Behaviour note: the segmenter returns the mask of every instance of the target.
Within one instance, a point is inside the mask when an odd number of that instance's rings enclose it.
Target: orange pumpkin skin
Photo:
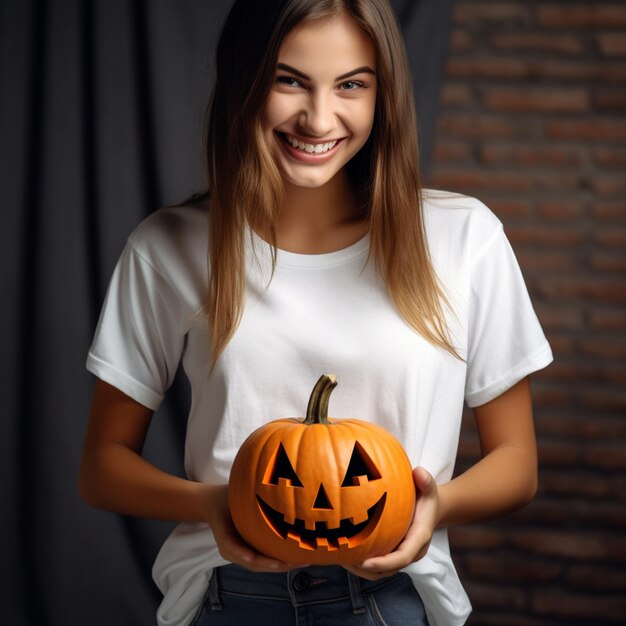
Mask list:
[[[308,423],[294,417],[272,421],[253,432],[242,445],[234,461],[229,480],[229,505],[234,524],[245,541],[265,555],[293,564],[354,564],[373,556],[386,554],[394,549],[404,537],[412,520],[415,506],[415,490],[410,462],[400,443],[385,428],[356,419],[327,420]],[[333,376],[322,376],[315,388],[325,388],[326,396],[322,393],[322,415],[327,408],[330,391],[337,383]],[[307,414],[315,413],[313,390]]]

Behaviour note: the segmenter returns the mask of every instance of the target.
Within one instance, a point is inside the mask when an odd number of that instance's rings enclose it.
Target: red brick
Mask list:
[[[558,359],[568,357],[575,353],[577,347],[571,336],[550,332],[548,337],[553,353]],[[537,377],[541,375],[541,371],[533,376]]]
[[[512,582],[539,582],[543,583],[554,580],[563,573],[563,565],[552,561],[530,557],[524,558],[516,558],[512,563],[510,559],[481,553],[467,555],[463,559],[463,571],[475,580],[498,581],[506,580]]]
[[[557,166],[580,165],[583,154],[581,150],[573,150],[571,146],[566,145],[562,146],[555,145],[517,144],[497,142],[489,142],[480,147],[478,153],[481,161],[489,165],[509,164],[535,166],[544,165]]]
[[[592,149],[591,154],[595,163],[608,168],[626,168],[626,148],[610,146],[600,146]],[[623,200],[620,205],[622,216],[626,216],[626,204]]]
[[[490,46],[498,50],[509,51],[533,51],[546,54],[579,55],[585,51],[585,46],[581,38],[573,35],[535,32],[515,32],[502,33],[492,36],[489,41]]]
[[[552,298],[558,298],[561,302],[565,299],[605,302],[609,303],[614,302],[619,303],[626,302],[626,290],[622,280],[604,277],[561,276],[559,277],[548,277],[541,279],[536,279],[533,284],[533,292],[548,296]]]
[[[577,522],[581,522],[586,527],[594,527],[601,531],[607,529],[614,529],[620,533],[626,526],[626,504],[612,501],[615,495],[612,495],[611,501],[599,502],[579,501],[575,507],[573,507],[572,512]]]
[[[544,371],[543,379],[549,381],[562,381],[571,383],[577,381],[588,383],[611,384],[626,385],[626,366],[622,366],[612,363],[596,363],[582,362],[570,363],[562,359],[558,359]],[[550,329],[550,324],[544,324],[543,320],[540,315],[540,320],[545,328]],[[597,424],[597,420],[585,422],[587,424]],[[571,423],[572,428],[576,428],[576,422]]]
[[[460,142],[440,140],[435,144],[433,152],[433,158],[436,163],[443,163],[466,162],[472,160],[472,152],[470,144],[466,142]]]
[[[509,240],[514,244],[519,244],[543,246],[553,246],[566,247],[579,245],[586,239],[586,235],[580,228],[569,226],[560,226],[559,228],[547,227],[535,224],[522,224],[518,225],[508,225],[506,230]]]
[[[539,439],[538,444],[538,452],[540,465],[547,467],[561,467],[565,466],[568,467],[578,462],[580,457],[577,449],[573,447],[568,443]],[[534,404],[538,405],[543,404],[537,400]]]
[[[515,124],[510,120],[500,117],[478,113],[474,114],[458,113],[444,113],[438,116],[437,125],[439,136],[465,138],[478,138],[478,139],[521,136],[528,132],[528,127],[524,129],[523,125]]]
[[[457,526],[449,529],[450,544],[454,546],[454,550],[489,550],[501,547],[504,543],[504,534],[500,529],[483,526]]]
[[[553,252],[549,251],[521,250],[517,252],[517,257],[524,274],[536,273],[541,272],[542,274],[547,271],[551,272],[572,270],[576,268],[578,264],[571,254],[566,254],[557,251]]]
[[[595,39],[597,47],[602,54],[607,57],[621,57],[626,56],[626,38],[623,32],[608,32],[596,35]]]
[[[617,254],[603,253],[590,254],[589,261],[591,267],[604,273],[610,272],[623,274],[626,273],[626,255],[622,253]]]
[[[586,441],[595,441],[613,438],[626,437],[626,420],[615,418],[599,416],[589,419],[586,412],[582,416],[562,415],[541,416],[537,421],[537,429],[541,436],[550,435]]]
[[[619,142],[626,141],[626,120],[604,118],[602,119],[589,117],[584,119],[557,119],[547,120],[545,126],[545,132],[547,137],[560,140],[565,139],[579,139],[591,141],[614,142]]]
[[[626,201],[622,199],[617,200],[594,200],[592,207],[592,215],[594,219],[599,220],[615,221],[620,220],[626,220]]]
[[[583,623],[598,623],[602,620],[610,620],[616,623],[623,623],[623,617],[626,613],[626,597],[618,595],[604,595],[600,596],[579,591],[575,593],[569,593],[555,588],[537,590],[533,591],[532,607],[534,611],[561,618],[569,618],[579,620],[592,620]]]
[[[550,303],[546,304],[538,303],[535,307],[536,312],[543,328],[547,330],[581,330],[584,326],[583,312],[577,307],[566,306]],[[543,252],[528,253],[529,258],[540,256],[548,257],[548,263],[540,262],[536,268],[531,265],[531,269],[571,269],[574,263],[570,255],[564,255],[559,253]],[[526,255],[517,254],[523,269],[530,268],[526,262]],[[552,256],[556,257],[554,262],[550,261]],[[561,260],[561,259],[566,259],[567,265]],[[553,364],[550,369],[555,365]]]
[[[620,533],[602,533],[582,531],[577,532],[561,528],[557,530],[537,530],[519,529],[507,537],[508,543],[517,548],[528,551],[529,554],[545,556],[552,556],[563,559],[586,560],[595,560],[607,563],[626,563],[626,538]]]
[[[546,60],[543,64],[533,67],[529,77],[533,78],[552,79],[560,81],[570,80],[577,83],[585,81],[602,83],[617,84],[626,82],[626,66],[621,62],[583,60],[579,61],[569,60]]]
[[[623,473],[613,478],[614,486],[614,492],[617,499],[626,500],[626,477]]]
[[[582,88],[548,87],[499,87],[485,88],[484,92],[483,101],[486,108],[497,111],[558,113],[563,112],[574,112],[581,113],[587,111],[590,106],[590,96],[588,91]]]
[[[603,90],[601,91],[594,91],[592,101],[594,109],[601,112],[621,112],[626,111],[626,92],[622,90],[618,91],[614,90]],[[626,34],[624,36],[626,39]]]
[[[610,442],[605,444],[597,443],[588,445],[583,451],[583,458],[585,463],[592,467],[610,470],[626,470],[626,456],[623,442]]]
[[[528,217],[531,212],[531,202],[527,199],[495,198],[491,198],[483,194],[484,202],[490,207],[493,212],[503,220],[507,220],[513,218],[517,218]]]
[[[494,593],[493,583],[486,584],[473,582],[469,582],[465,586],[473,606],[477,609],[485,608],[494,609],[506,609],[509,611],[524,609],[527,605],[527,595],[525,591],[517,585],[515,586],[506,586],[501,583],[498,586],[497,593]]]
[[[623,309],[602,309],[596,308],[590,312],[589,326],[593,329],[611,331],[626,331],[626,311]]]
[[[583,211],[581,204],[575,199],[570,199],[568,202],[558,201],[543,202],[538,204],[537,211],[540,216],[545,219],[558,221],[559,220],[563,220],[567,221],[579,219],[582,215]]]
[[[471,50],[474,46],[474,40],[471,34],[467,30],[459,29],[453,29],[450,40],[450,49],[456,52]]]
[[[607,175],[600,175],[596,174],[590,178],[591,188],[600,196],[618,196],[622,197],[626,192],[626,179],[623,174]]]
[[[572,565],[567,570],[565,577],[565,581],[569,586],[583,590],[616,591],[623,592],[626,587],[626,570],[608,566],[594,565]]]
[[[595,243],[604,248],[616,248],[622,252],[626,247],[626,228],[616,227],[611,228],[600,228],[595,230],[592,235],[592,238]]]
[[[555,79],[559,81],[588,82],[605,82],[613,85],[626,83],[626,68],[622,62],[579,60],[557,60],[510,58],[490,56],[473,56],[462,55],[451,57],[446,64],[446,75],[451,78],[494,79],[510,81],[515,79],[520,80]]]
[[[487,22],[492,23],[496,22],[502,25],[527,24],[531,23],[531,12],[529,7],[517,2],[512,2],[494,1],[472,2],[457,1],[454,6],[453,17],[454,24],[476,24],[481,25]]]
[[[470,108],[476,103],[476,99],[470,86],[457,83],[448,83],[443,86],[440,92],[440,105],[447,108]]]
[[[578,346],[578,350],[582,356],[598,357],[602,359],[626,359],[626,342],[623,337],[618,336],[614,336],[610,338],[604,338],[596,337],[579,339]]]
[[[488,56],[484,57],[469,57],[465,55],[457,57],[451,57],[446,64],[446,73],[449,78],[495,78],[499,79],[528,78],[532,77],[534,72],[538,71],[536,62],[520,59],[516,59],[493,57]]]
[[[526,507],[516,514],[515,519],[526,527],[537,525],[556,527],[566,527],[575,524],[588,530],[594,529],[613,529],[618,532],[626,526],[626,504],[622,503],[595,501],[591,502],[587,499],[560,498],[549,498],[539,497],[535,499],[531,505]]]
[[[620,26],[626,26],[626,7],[615,3],[611,4],[602,2],[594,3],[585,2],[576,4],[570,3],[564,4],[547,4],[539,5],[536,10],[536,19],[539,26],[552,27],[562,29],[570,27],[607,27],[614,28]]]
[[[579,389],[576,395],[578,399],[579,406],[586,408],[595,409],[599,411],[623,411],[626,416],[626,389],[618,390],[604,387],[600,389],[586,389],[588,388]],[[626,454],[624,454],[624,468],[626,468]]]
[[[433,179],[440,187],[466,191],[473,194],[478,190],[512,192],[547,191],[555,191],[562,192],[567,190],[574,191],[580,187],[581,182],[579,173],[567,171],[553,172],[542,170],[499,170],[476,167],[445,168],[440,167],[433,175]]]
[[[529,191],[533,185],[531,178],[522,173],[494,171],[492,170],[468,168],[446,169],[441,168],[433,174],[433,180],[438,187],[459,190],[471,190],[482,189],[514,191]]]
[[[605,476],[598,476],[594,474],[585,473],[579,470],[566,469],[566,471],[560,470],[544,470],[540,469],[539,476],[540,480],[539,493],[546,497],[555,496],[574,496],[585,497],[589,499],[596,500],[603,498],[607,498],[612,495],[612,486]]]

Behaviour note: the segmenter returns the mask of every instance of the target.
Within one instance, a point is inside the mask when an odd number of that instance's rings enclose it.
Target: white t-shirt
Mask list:
[[[147,407],[157,409],[181,362],[191,385],[192,397],[185,446],[185,468],[189,479],[215,484],[228,482],[230,467],[239,446],[251,431],[274,418],[304,415],[311,389],[322,373],[336,373],[339,383],[331,398],[329,414],[337,418],[353,417],[379,423],[393,433],[403,445],[413,466],[423,465],[440,482],[448,481],[453,473],[464,400],[471,408],[493,399],[528,374],[546,366],[553,357],[534,312],[517,263],[498,219],[478,199],[429,189],[424,192],[424,215],[431,257],[455,313],[448,318],[454,344],[465,362],[428,343],[408,326],[394,308],[368,257],[369,235],[346,249],[326,254],[305,255],[279,251],[277,267],[269,286],[270,251],[268,244],[253,234],[248,244],[246,306],[240,326],[210,374],[208,334],[201,306],[207,283],[207,218],[205,210],[194,206],[161,209],[145,220],[132,234],[114,272],[87,363],[89,370]],[[203,598],[212,569],[227,562],[219,555],[210,529],[203,523],[180,523],[165,542],[154,564],[153,578],[165,596],[158,611],[159,626],[188,625]],[[446,531],[437,529],[426,557],[406,568],[423,599],[431,626],[463,625],[471,608],[451,560]]]

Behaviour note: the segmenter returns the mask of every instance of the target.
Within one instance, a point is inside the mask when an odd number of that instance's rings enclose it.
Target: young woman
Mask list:
[[[536,454],[528,374],[549,364],[551,355],[500,222],[479,200],[456,194],[420,189],[411,84],[400,30],[387,0],[236,0],[225,25],[217,49],[217,79],[209,117],[207,144],[209,194],[192,204],[158,210],[133,232],[114,272],[87,365],[97,378],[80,477],[80,493],[93,506],[139,516],[182,521],[159,552],[152,574],[165,596],[157,614],[159,624],[313,623],[462,625],[471,609],[450,558],[445,527],[492,518],[523,506],[536,490]],[[273,418],[301,415],[314,382],[329,371],[341,381],[332,397],[331,415],[377,421],[400,439],[413,465],[418,497],[413,522],[403,542],[392,552],[350,567],[295,567],[260,554],[239,537],[228,514],[227,485],[232,460],[247,434]],[[142,458],[141,450],[153,411],[158,407],[181,361],[193,389],[185,452],[186,479],[165,474]],[[452,480],[463,402],[474,408],[483,455],[473,468]]]

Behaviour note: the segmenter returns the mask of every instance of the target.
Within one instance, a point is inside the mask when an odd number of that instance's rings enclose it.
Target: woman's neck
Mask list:
[[[360,213],[357,198],[348,181],[346,176],[342,171],[324,186],[317,188],[296,187],[287,183],[285,187],[284,200],[276,231],[278,248],[293,252],[307,254],[317,254],[335,251],[347,247],[362,238],[368,230],[368,223]]]

